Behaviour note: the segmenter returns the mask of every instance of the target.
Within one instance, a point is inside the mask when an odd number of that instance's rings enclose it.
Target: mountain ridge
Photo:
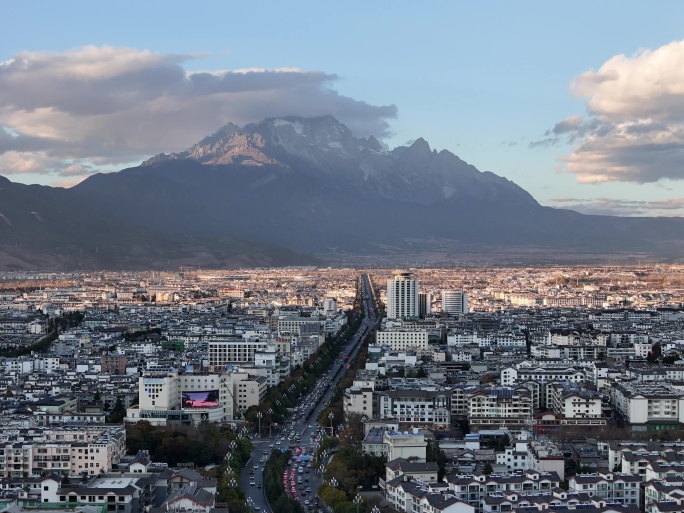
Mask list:
[[[313,118],[291,117],[267,119],[240,127],[229,123],[182,152],[156,155],[138,166],[113,173],[93,175],[71,189],[36,189],[7,181],[18,192],[31,196],[23,204],[2,202],[3,190],[0,186],[0,214],[25,220],[21,238],[0,218],[0,250],[15,267],[23,258],[27,266],[40,265],[34,254],[50,255],[54,266],[77,264],[83,266],[160,266],[168,253],[167,263],[194,261],[206,266],[311,264],[318,261],[312,254],[335,260],[341,253],[352,258],[377,258],[379,262],[419,253],[437,255],[445,262],[458,259],[459,248],[508,256],[513,260],[543,253],[546,262],[573,254],[621,258],[627,254],[675,259],[684,242],[684,220],[680,218],[625,218],[593,216],[543,206],[514,182],[489,171],[483,172],[447,150],[436,151],[421,137],[408,146],[387,149],[376,138],[359,138],[332,116]],[[46,224],[59,223],[47,231],[26,209],[29,204],[45,202],[56,215],[43,216]],[[20,242],[33,252],[18,252]],[[51,245],[62,249],[48,253]],[[101,258],[105,246],[109,259]],[[82,257],[85,246],[89,257]]]

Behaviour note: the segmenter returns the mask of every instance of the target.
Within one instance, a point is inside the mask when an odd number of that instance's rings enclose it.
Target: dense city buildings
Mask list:
[[[653,266],[636,268],[544,268],[371,270],[372,295],[387,312],[364,338],[367,348],[362,367],[354,371],[341,394],[341,416],[327,429],[337,436],[347,423],[359,422],[364,433],[356,448],[387,461],[376,492],[385,505],[410,513],[527,511],[537,508],[664,512],[679,508],[683,496],[684,434],[684,268]],[[36,481],[32,500],[71,501],[73,493],[63,479],[85,478],[86,497],[122,497],[122,507],[138,511],[141,504],[215,504],[211,487],[185,489],[194,482],[189,470],[167,470],[182,485],[163,493],[159,474],[149,474],[155,463],[126,454],[126,434],[121,422],[107,423],[115,410],[127,426],[142,421],[159,426],[199,425],[206,421],[235,427],[262,404],[270,388],[284,382],[334,335],[344,329],[357,297],[358,270],[301,268],[250,271],[185,271],[173,273],[11,274],[0,278],[0,400],[5,431],[0,440],[0,478]],[[434,447],[445,454],[445,468],[435,466]],[[41,345],[48,333],[55,340]],[[112,481],[112,470],[124,478]]]

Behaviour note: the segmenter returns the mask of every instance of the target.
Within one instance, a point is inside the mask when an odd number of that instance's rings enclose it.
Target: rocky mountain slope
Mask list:
[[[183,263],[217,266],[309,264],[315,261],[309,252],[327,257],[376,255],[389,264],[390,257],[410,257],[421,252],[439,252],[445,264],[462,253],[497,254],[512,261],[521,261],[521,254],[549,263],[571,254],[620,256],[630,252],[646,258],[677,258],[684,242],[684,220],[679,218],[624,218],[587,215],[540,206],[527,192],[509,180],[488,172],[481,172],[448,151],[433,151],[422,138],[409,146],[387,149],[376,138],[359,139],[333,117],[268,119],[241,128],[230,124],[181,153],[157,155],[136,168],[93,176],[69,190],[14,184],[4,179],[0,185],[0,267],[82,267],[158,267]]]

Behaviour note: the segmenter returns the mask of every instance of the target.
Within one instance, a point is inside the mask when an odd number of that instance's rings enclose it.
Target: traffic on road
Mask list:
[[[335,427],[343,422],[343,419],[330,418],[330,425],[320,426],[315,422],[322,410],[326,407],[351,360],[355,357],[361,346],[365,336],[376,322],[373,306],[371,286],[368,276],[364,274],[361,278],[361,291],[365,316],[356,333],[342,349],[339,358],[335,359],[326,372],[320,377],[311,391],[301,398],[300,404],[288,415],[283,426],[270,437],[256,438],[252,439],[253,448],[250,459],[240,475],[240,486],[245,492],[247,504],[253,511],[268,513],[272,513],[267,503],[263,487],[262,471],[271,450],[291,450],[293,455],[283,476],[283,484],[287,493],[312,513],[323,513],[316,493],[321,483],[322,476],[314,467],[316,450],[322,436],[335,434]]]

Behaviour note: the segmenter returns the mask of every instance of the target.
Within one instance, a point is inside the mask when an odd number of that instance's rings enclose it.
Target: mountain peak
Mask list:
[[[424,138],[420,137],[411,144],[409,148],[413,154],[427,154],[431,153],[431,149],[429,144]]]

